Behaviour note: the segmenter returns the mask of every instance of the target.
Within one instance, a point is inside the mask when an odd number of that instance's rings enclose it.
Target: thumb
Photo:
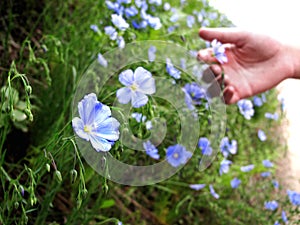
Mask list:
[[[201,28],[199,32],[199,36],[204,39],[210,41],[214,40],[212,39],[216,39],[219,41],[223,43],[227,43],[234,44],[238,47],[240,47],[246,43],[246,40],[249,34],[245,31],[241,31],[240,29],[236,28]]]

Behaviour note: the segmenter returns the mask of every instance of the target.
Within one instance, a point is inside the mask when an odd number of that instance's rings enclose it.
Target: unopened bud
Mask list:
[[[71,183],[74,183],[76,181],[77,175],[77,171],[74,169],[70,171],[71,179]]]
[[[62,182],[62,176],[60,172],[61,171],[56,170],[55,173],[56,179],[57,177],[58,182]]]

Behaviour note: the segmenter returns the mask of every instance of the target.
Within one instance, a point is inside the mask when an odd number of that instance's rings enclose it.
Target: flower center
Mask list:
[[[133,83],[130,87],[130,88],[132,91],[136,91],[138,89],[138,85],[135,83]]]
[[[179,156],[179,154],[178,153],[174,153],[173,156],[176,160]]]
[[[91,132],[91,127],[87,125],[85,125],[84,128],[84,132],[89,133]]]

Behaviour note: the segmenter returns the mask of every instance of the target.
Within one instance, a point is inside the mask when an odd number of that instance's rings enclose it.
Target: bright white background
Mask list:
[[[238,27],[257,32],[267,34],[285,43],[300,46],[300,13],[299,0],[218,0],[210,0],[210,4],[224,14]],[[278,88],[286,100],[286,113],[289,123],[285,129],[285,135],[287,136],[288,146],[288,150],[287,159],[291,168],[283,165],[285,162],[281,163],[280,167],[283,167],[285,176],[293,178],[288,180],[288,182],[294,190],[300,191],[300,185],[299,181],[300,177],[300,111],[299,107],[300,103],[300,80],[294,80],[290,79],[283,82]]]

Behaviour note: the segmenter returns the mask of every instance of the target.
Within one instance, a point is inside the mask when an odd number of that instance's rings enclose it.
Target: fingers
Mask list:
[[[213,56],[213,52],[212,48],[206,48],[208,49],[203,49],[199,51],[197,55],[197,59],[200,61],[203,61],[207,63],[212,63],[217,62],[217,59]]]
[[[249,33],[245,31],[243,31],[237,28],[201,28],[199,32],[199,36],[204,39],[210,41],[214,40],[212,39],[216,39],[219,41],[223,43],[229,43],[234,44],[238,47],[239,47],[243,46],[246,42],[247,41],[246,39],[249,35]]]

